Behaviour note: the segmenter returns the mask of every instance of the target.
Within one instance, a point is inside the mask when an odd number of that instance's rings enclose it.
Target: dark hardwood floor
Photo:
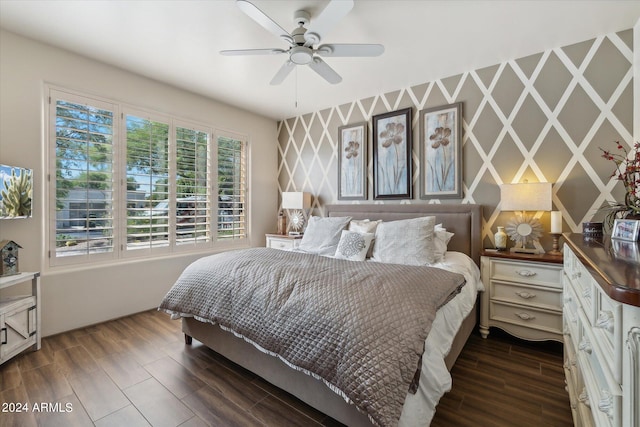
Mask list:
[[[165,313],[150,311],[43,339],[41,351],[24,353],[0,366],[0,426],[118,426],[305,426],[316,425],[336,426],[340,424],[214,353],[194,340],[193,346],[185,346],[178,321],[171,321]],[[572,426],[568,398],[564,388],[561,346],[556,343],[545,344],[524,342],[493,330],[487,341],[474,334],[466,345],[452,372],[453,388],[440,402],[432,426]],[[17,412],[17,407],[28,411]]]

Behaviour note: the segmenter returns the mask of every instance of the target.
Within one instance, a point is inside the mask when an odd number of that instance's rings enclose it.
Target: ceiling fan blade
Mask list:
[[[307,46],[319,43],[324,35],[330,31],[340,20],[346,16],[353,7],[355,1],[351,0],[332,0],[317,17],[313,18],[304,36]]]
[[[332,84],[336,84],[341,82],[342,80],[341,76],[334,71],[329,65],[320,58],[314,57],[312,61],[307,65],[327,81]]]
[[[290,73],[294,69],[296,65],[288,59],[278,71],[269,84],[274,85],[281,84]]]
[[[384,46],[379,44],[327,44],[319,46],[316,50],[316,53],[324,57],[367,57],[380,56],[384,51]]]
[[[290,43],[294,42],[290,34],[263,12],[250,2],[245,0],[236,0],[237,6],[247,15],[264,28],[278,37],[286,40]]]
[[[227,56],[253,55],[265,55],[278,54],[285,53],[285,50],[275,48],[271,49],[251,49],[229,50],[224,50],[220,51],[220,54]]]

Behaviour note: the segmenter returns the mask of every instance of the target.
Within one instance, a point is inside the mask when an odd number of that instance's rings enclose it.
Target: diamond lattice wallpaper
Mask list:
[[[496,226],[506,224],[512,212],[501,213],[499,184],[523,181],[553,183],[553,209],[563,212],[563,231],[581,232],[581,223],[599,217],[595,210],[606,201],[620,200],[623,192],[620,184],[610,178],[613,164],[600,157],[599,147],[613,148],[613,141],[620,140],[631,146],[633,131],[633,33],[630,29],[488,67],[351,102],[313,113],[287,119],[278,123],[279,154],[278,165],[279,191],[307,191],[313,194],[313,214],[322,216],[324,203],[337,203],[337,158],[338,126],[367,120],[369,127],[368,160],[368,201],[361,203],[374,203],[372,190],[373,174],[371,134],[371,119],[374,115],[409,107],[413,107],[413,193],[414,199],[384,203],[440,203],[419,199],[419,146],[417,121],[420,110],[456,102],[463,102],[463,176],[464,198],[460,200],[442,200],[442,203],[478,203],[484,206],[483,237],[487,246],[491,246]],[[549,213],[539,213],[545,231],[549,231]],[[542,240],[546,248],[549,240]]]

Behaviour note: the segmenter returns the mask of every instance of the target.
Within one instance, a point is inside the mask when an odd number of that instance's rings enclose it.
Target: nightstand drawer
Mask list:
[[[492,299],[507,302],[511,302],[524,305],[555,310],[562,310],[562,289],[555,289],[545,288],[501,282],[496,279],[490,283],[493,287],[491,293]]]
[[[562,332],[562,313],[528,307],[524,307],[519,305],[492,301],[490,304],[490,319],[521,326],[528,328],[541,330],[561,334]]]
[[[282,250],[289,251],[296,249],[299,245],[302,239],[301,236],[288,236],[270,235],[266,235],[266,247],[276,249]]]
[[[534,284],[552,287],[561,288],[562,266],[558,265],[529,262],[515,262],[499,259],[491,259],[492,266],[490,279],[509,281],[514,281],[519,283]]]

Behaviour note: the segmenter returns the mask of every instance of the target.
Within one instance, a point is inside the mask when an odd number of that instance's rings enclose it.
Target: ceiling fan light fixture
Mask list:
[[[294,64],[301,65],[305,65],[310,63],[313,59],[313,52],[310,48],[302,46],[296,46],[291,48],[290,53],[290,59]]]

